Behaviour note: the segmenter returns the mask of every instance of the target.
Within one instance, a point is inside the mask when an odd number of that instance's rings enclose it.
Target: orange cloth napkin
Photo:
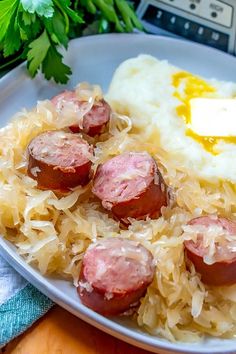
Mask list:
[[[149,352],[132,346],[121,341],[87,324],[69,313],[60,307],[55,307],[35,324],[28,331],[8,345],[4,354],[150,354]]]

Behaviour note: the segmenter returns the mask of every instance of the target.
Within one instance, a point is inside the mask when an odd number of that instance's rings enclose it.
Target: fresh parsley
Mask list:
[[[41,70],[47,79],[53,79],[59,83],[66,83],[71,75],[71,70],[63,61],[63,56],[60,49],[64,47],[66,49],[70,39],[89,34],[111,32],[115,31],[122,32],[131,32],[135,28],[142,30],[142,27],[134,12],[131,4],[125,0],[77,0],[73,1],[67,0],[0,0],[0,70],[11,68],[23,60],[27,59],[27,67],[32,78]]]
[[[29,13],[34,14],[34,13],[40,16],[44,16],[49,18],[53,16],[54,12],[53,1],[51,0],[21,0],[21,4],[22,4],[24,10]]]

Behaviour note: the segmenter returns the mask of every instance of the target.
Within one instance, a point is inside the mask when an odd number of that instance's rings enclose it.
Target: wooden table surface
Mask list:
[[[38,321],[24,334],[12,342],[8,345],[4,354],[150,354],[149,352],[132,346],[112,337],[89,325],[69,313],[63,309],[56,306],[51,310],[42,318]]]

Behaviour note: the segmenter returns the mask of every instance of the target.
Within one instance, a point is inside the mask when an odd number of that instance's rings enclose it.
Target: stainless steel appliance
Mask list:
[[[146,30],[150,33],[181,37],[190,40],[216,48],[230,53],[236,56],[236,0],[153,0],[141,0],[136,10],[138,16],[142,21]]]

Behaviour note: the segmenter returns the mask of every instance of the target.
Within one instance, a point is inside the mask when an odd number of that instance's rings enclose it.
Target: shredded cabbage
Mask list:
[[[131,224],[127,230],[120,229],[118,222],[111,218],[91,193],[91,185],[76,188],[67,195],[59,195],[51,191],[43,191],[36,188],[36,182],[26,175],[27,160],[26,149],[31,139],[47,130],[61,129],[61,124],[50,101],[42,101],[31,111],[23,110],[14,117],[13,121],[0,131],[0,230],[3,235],[17,246],[18,252],[31,264],[35,264],[43,274],[54,273],[61,277],[68,278],[77,286],[81,261],[84,252],[90,244],[100,238],[119,236],[141,242],[153,254],[156,265],[155,279],[148,289],[134,318],[139,325],[154,335],[164,337],[169,340],[194,341],[201,340],[206,333],[215,336],[233,337],[236,333],[236,287],[219,288],[209,287],[202,283],[200,277],[195,271],[193,266],[190,262],[187,268],[183,245],[186,236],[183,232],[183,227],[192,218],[206,214],[219,214],[236,221],[236,186],[226,181],[220,181],[212,183],[199,179],[173,156],[158,146],[158,134],[154,128],[151,136],[133,128],[131,119],[114,113],[111,120],[109,133],[102,136],[96,141],[94,168],[111,157],[127,151],[147,151],[155,158],[166,182],[172,191],[172,201],[168,207],[162,208],[162,216],[155,220],[148,219],[144,221],[130,220]]]

